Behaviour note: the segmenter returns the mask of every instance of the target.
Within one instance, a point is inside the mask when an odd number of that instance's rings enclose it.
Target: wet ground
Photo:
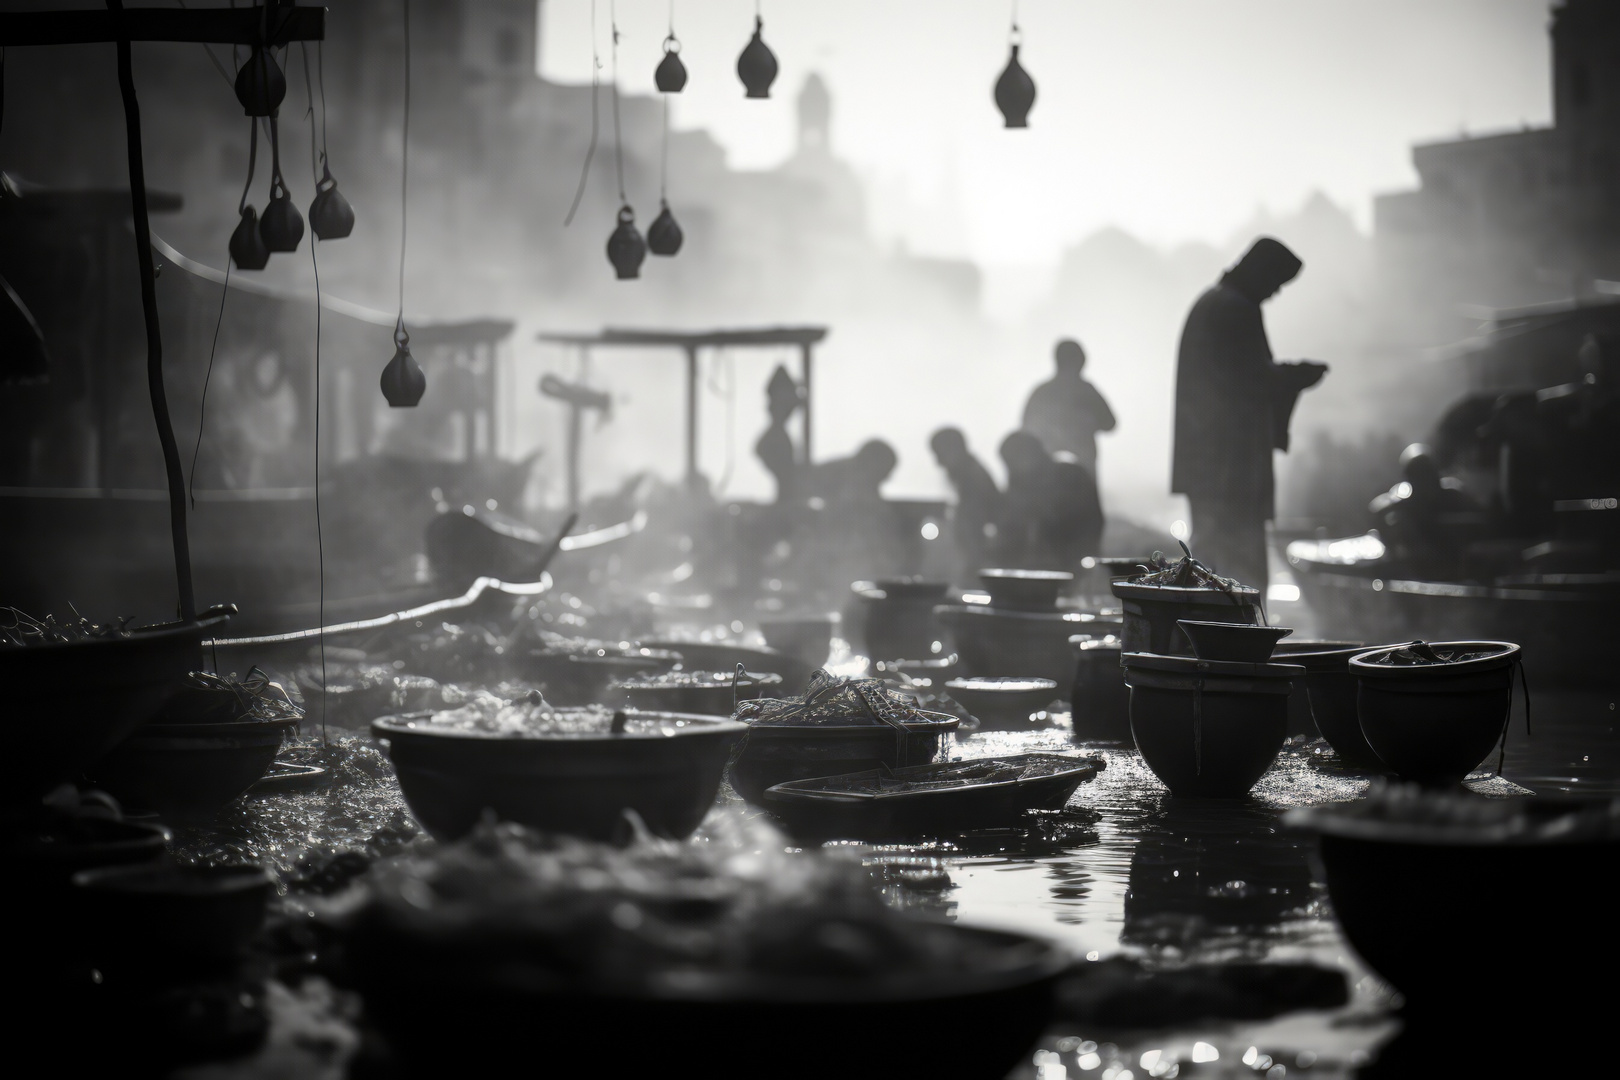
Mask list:
[[[969,757],[1043,749],[1100,753],[1108,768],[1078,791],[1067,810],[1029,832],[986,833],[948,843],[861,848],[894,905],[969,923],[1016,928],[1056,939],[1097,972],[1072,982],[1059,1020],[1013,1077],[1024,1079],[1256,1076],[1446,1075],[1429,1061],[1402,1072],[1400,1022],[1391,1016],[1392,994],[1344,945],[1313,862],[1311,840],[1283,830],[1278,817],[1293,806],[1357,798],[1370,778],[1342,769],[1321,741],[1293,740],[1248,799],[1236,802],[1172,800],[1134,751],[1104,744],[1081,748],[1071,742],[1065,715],[1054,714],[1047,728],[964,735],[956,752]],[[412,843],[415,830],[382,755],[363,739],[344,742],[340,782],[317,792],[249,797],[211,829],[177,835],[177,853],[186,858],[250,859],[274,866],[285,884],[276,933],[293,935],[317,896],[338,887],[370,859]],[[1516,710],[1502,779],[1478,773],[1470,785],[1483,796],[1513,798],[1532,792],[1620,795],[1620,720],[1612,694],[1544,692],[1534,695],[1534,735],[1528,735]],[[294,990],[273,980],[264,994],[273,1027],[268,1045],[252,1059],[188,1068],[181,1076],[343,1076],[357,1043],[353,1004],[315,977]],[[1541,1055],[1507,1053],[1493,1060],[1495,1076],[1542,1076]],[[1516,1032],[1504,1018],[1504,1046],[1534,1046],[1536,1032]],[[1258,971],[1237,986],[1220,974]],[[749,1075],[770,1076],[769,1062]]]

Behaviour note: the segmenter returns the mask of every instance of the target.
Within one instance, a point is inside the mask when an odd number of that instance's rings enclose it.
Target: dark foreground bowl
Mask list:
[[[285,737],[297,722],[288,720],[248,720],[217,723],[148,724],[141,727],[93,768],[94,780],[128,806],[156,811],[163,819],[180,823],[210,821],[222,808],[242,795],[268,771]]]
[[[10,726],[6,743],[9,775],[0,803],[30,804],[59,783],[75,780],[138,726],[153,717],[181,688],[188,672],[202,668],[201,641],[226,622],[234,608],[211,609],[194,622],[166,624],[135,630],[130,637],[69,644],[0,648],[0,685],[5,687],[7,714],[28,720]]]
[[[1288,693],[1304,669],[1287,664],[1243,664],[1127,652],[1124,657],[1125,678],[1130,687],[1131,731],[1145,762],[1175,796],[1234,798],[1246,795],[1274,761],[1286,738]]]
[[[1076,655],[1071,696],[1071,719],[1073,736],[1076,741],[1132,742],[1129,709],[1129,691],[1121,664],[1122,649],[1119,638],[1114,635],[1097,636],[1081,634],[1069,638]]]
[[[944,684],[947,693],[979,721],[981,730],[1029,730],[1032,715],[1050,705],[1059,695],[1057,682],[1049,679],[995,676],[991,677],[967,677],[952,679]]]
[[[1359,653],[1348,664],[1358,683],[1357,712],[1362,732],[1370,749],[1395,775],[1430,787],[1444,787],[1460,783],[1493,749],[1506,730],[1511,705],[1512,671],[1520,652],[1517,644],[1489,641],[1430,642],[1431,649],[1487,653],[1478,659],[1456,663],[1385,665],[1374,661],[1403,646],[1389,646]]]
[[[1176,623],[1189,640],[1194,655],[1202,659],[1248,663],[1265,663],[1269,661],[1278,642],[1292,633],[1292,628],[1263,625],[1230,623],[1183,619]]]
[[[153,862],[165,854],[169,833],[158,825],[89,817],[67,819],[42,819],[28,823],[16,823],[7,828],[0,854],[8,867],[8,881],[16,888],[8,906],[18,924],[29,927],[29,933],[15,936],[9,957],[22,966],[36,970],[59,969],[67,959],[62,943],[82,937],[82,929],[74,924],[70,909],[73,893],[72,877],[78,872],[99,867],[133,865]]]
[[[115,867],[81,871],[73,879],[93,963],[138,964],[143,968],[230,962],[241,955],[262,925],[273,882],[269,874],[258,866],[214,866],[178,867],[164,862],[150,865]]]
[[[1595,985],[1591,974],[1620,965],[1620,925],[1613,917],[1613,883],[1620,845],[1612,826],[1608,836],[1522,842],[1496,836],[1488,829],[1441,828],[1429,823],[1357,820],[1320,807],[1289,812],[1284,822],[1319,835],[1322,868],[1334,912],[1348,940],[1366,962],[1404,994],[1408,1013],[1481,1022],[1484,1018],[1549,1013],[1564,1021],[1584,1010],[1610,1012],[1609,996]],[[1524,813],[1545,819],[1583,806],[1579,801],[1539,798],[1524,800]],[[1609,814],[1607,803],[1585,803],[1590,813]]]
[[[906,722],[903,734],[887,724],[857,724],[751,725],[729,774],[734,790],[751,803],[762,806],[767,788],[790,781],[864,771],[886,767],[892,769],[932,763],[943,758],[948,739],[960,724],[959,718],[947,714],[918,710],[919,719]]]
[[[709,716],[632,712],[630,717],[657,729],[619,734],[507,737],[434,729],[409,717],[382,718],[372,723],[372,734],[386,742],[406,801],[421,824],[439,840],[452,840],[468,832],[489,807],[501,818],[543,830],[610,840],[622,829],[624,809],[634,810],[655,834],[680,839],[693,832],[713,803],[732,748],[747,729],[741,723]]]
[[[1031,611],[1050,611],[1055,609],[1059,592],[1074,582],[1074,574],[1064,571],[1022,569],[985,569],[979,571],[978,576],[984,590],[990,594],[992,606],[1003,608]]]
[[[804,780],[774,786],[765,793],[765,805],[784,822],[794,836],[806,842],[845,839],[876,841],[953,835],[972,830],[1015,826],[1030,810],[1061,810],[1081,783],[1096,776],[1103,764],[1100,758],[1073,758],[1050,754],[1027,754],[988,759],[961,761]]]
[[[404,936],[356,945],[349,951],[354,979],[364,998],[366,1019],[389,1040],[399,1066],[410,1076],[436,1077],[502,1072],[511,1062],[543,1052],[549,1075],[582,1077],[599,1070],[605,1053],[627,1074],[659,1075],[689,1068],[704,1076],[723,1071],[791,1080],[886,1078],[908,1074],[999,1080],[1030,1050],[1052,1016],[1053,986],[1066,964],[1061,949],[1016,933],[941,924],[931,931],[943,942],[971,943],[994,949],[995,961],[981,971],[951,975],[820,978],[754,974],[720,975],[697,972],[640,993],[593,993],[524,967],[521,955],[503,971],[471,966],[459,955]],[[939,1026],[950,1017],[972,1018],[942,1037]]]

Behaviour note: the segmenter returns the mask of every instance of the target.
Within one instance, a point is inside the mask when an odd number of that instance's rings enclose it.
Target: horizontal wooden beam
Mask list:
[[[168,9],[141,8],[127,9],[121,15],[131,41],[251,45],[258,44],[283,45],[290,42],[324,40],[326,8],[271,5],[267,18],[262,8]],[[0,14],[0,46],[66,45],[116,42],[119,38],[117,15],[107,10],[71,10],[65,11],[11,12]]]

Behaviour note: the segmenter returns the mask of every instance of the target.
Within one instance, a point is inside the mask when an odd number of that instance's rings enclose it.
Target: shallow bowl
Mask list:
[[[77,909],[82,913],[92,959],[138,964],[142,967],[228,962],[241,955],[263,924],[266,906],[275,884],[263,867],[242,865],[180,867],[165,862],[147,865],[110,867],[83,871],[73,876]]]
[[[960,722],[956,716],[918,709],[918,719],[904,721],[903,732],[883,723],[749,724],[745,740],[730,768],[730,780],[737,793],[754,805],[763,805],[765,790],[779,783],[887,767],[891,769],[939,761]]]
[[[1074,574],[1066,571],[1027,569],[998,569],[980,569],[978,576],[984,590],[990,594],[993,607],[1031,611],[1050,611],[1055,609],[1059,593],[1074,582]]]
[[[693,973],[640,992],[593,991],[526,971],[520,948],[505,972],[469,967],[460,951],[438,958],[430,943],[399,935],[356,944],[348,949],[368,1020],[387,1038],[409,1076],[436,1076],[500,1070],[543,1045],[548,1069],[559,1075],[586,1075],[599,1066],[605,1046],[611,1046],[616,1069],[651,1073],[689,1067],[708,1074],[719,1048],[744,1071],[789,1080],[820,1080],[833,1076],[875,1080],[904,1073],[981,1078],[1002,1077],[1028,1053],[1052,1016],[1054,983],[1067,965],[1062,949],[1019,933],[931,923],[941,945],[970,943],[991,948],[995,957],[983,970],[949,977],[908,975],[903,969],[875,978]],[[927,1035],[950,1015],[974,1018],[948,1038]]]
[[[631,712],[628,732],[517,737],[438,729],[411,715],[379,719],[370,726],[375,737],[386,741],[405,799],[418,820],[439,840],[452,840],[468,832],[489,808],[500,818],[549,831],[613,840],[623,826],[623,810],[634,810],[655,834],[680,839],[694,831],[715,799],[730,752],[747,728],[741,723],[711,716]]]
[[[768,647],[790,656],[814,669],[822,666],[829,660],[832,636],[839,619],[831,614],[800,617],[767,617],[760,620],[760,629]]]
[[[751,673],[736,686],[730,674],[723,672],[701,673],[670,672],[655,676],[618,681],[609,686],[606,700],[614,704],[623,703],[633,709],[651,712],[689,713],[725,717],[732,716],[737,701],[766,696],[779,696],[783,683],[781,676],[773,673]],[[706,677],[682,679],[687,674]]]
[[[981,730],[1025,730],[1031,727],[1031,716],[1052,703],[1059,695],[1057,682],[1051,679],[1008,676],[954,678],[944,684],[946,692],[980,722]]]
[[[1101,758],[1067,757],[1051,754],[1022,754],[989,759],[947,762],[894,770],[880,770],[777,784],[766,791],[765,806],[785,823],[794,836],[806,842],[846,839],[873,841],[954,835],[973,830],[1014,827],[1032,810],[1061,810],[1081,783],[1096,776],[1103,765]]]
[[[165,820],[183,823],[208,821],[267,773],[285,737],[296,727],[295,719],[263,720],[252,719],[218,723],[151,723],[141,726],[93,768],[94,782],[110,792],[128,807],[155,811]]]
[[[1264,663],[1269,661],[1278,642],[1293,632],[1291,628],[1264,625],[1218,622],[1184,619],[1178,620],[1177,625],[1188,639],[1194,655],[1202,659],[1248,663]]]

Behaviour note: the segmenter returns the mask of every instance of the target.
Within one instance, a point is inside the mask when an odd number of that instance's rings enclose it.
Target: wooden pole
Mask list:
[[[803,436],[802,441],[803,465],[809,465],[813,462],[812,449],[812,346],[809,342],[801,343],[801,384],[803,392],[802,415]]]
[[[139,110],[132,71],[131,44],[123,19],[122,0],[105,0],[115,18],[118,73],[125,114],[132,211],[147,345],[147,369],[148,389],[163,456],[169,495],[170,522],[177,580],[180,618],[187,622],[195,621],[196,615],[187,530],[184,476],[167,404],[163,376],[162,344],[155,290],[155,276],[147,207]]]
[[[687,371],[686,386],[686,478],[689,483],[697,478],[698,438],[698,347],[689,345],[685,349]]]

